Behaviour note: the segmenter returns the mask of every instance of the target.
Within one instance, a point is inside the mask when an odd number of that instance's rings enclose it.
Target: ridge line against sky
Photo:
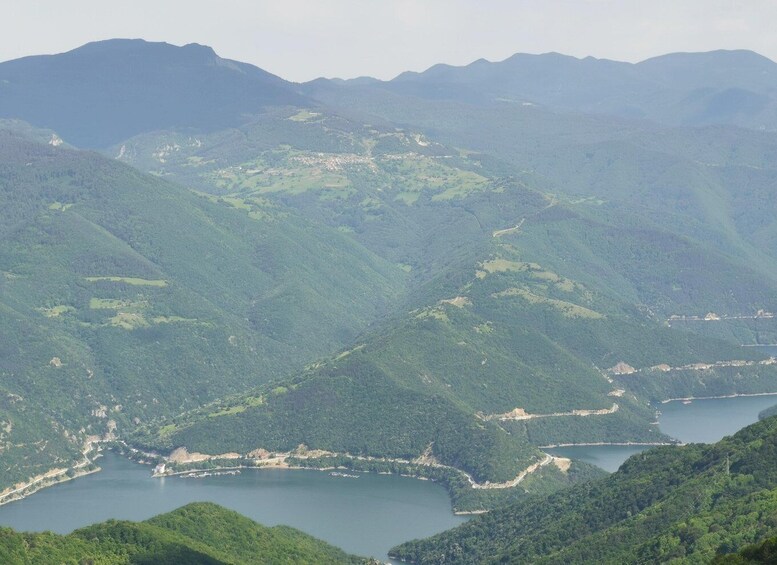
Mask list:
[[[671,52],[693,52],[723,49],[749,49],[777,61],[777,36],[772,29],[777,17],[777,2],[773,0],[522,0],[330,0],[326,1],[294,0],[275,1],[255,0],[136,0],[131,3],[115,3],[102,0],[40,0],[29,2],[1,0],[4,4],[0,21],[0,61],[38,54],[60,53],[92,41],[121,37],[136,37],[175,44],[199,43],[211,46],[221,57],[251,63],[286,79],[301,82],[322,76],[348,78],[366,75],[388,80],[405,71],[422,71],[438,63],[461,66],[482,58],[497,62],[517,53],[559,52],[577,57],[592,57],[634,62]]]

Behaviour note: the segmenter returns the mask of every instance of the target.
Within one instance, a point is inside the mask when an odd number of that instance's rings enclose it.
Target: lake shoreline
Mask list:
[[[151,474],[152,478],[179,477],[188,478],[188,475],[198,473],[212,473],[241,470],[255,470],[259,471],[264,470],[304,470],[325,472],[326,471],[347,470],[349,467],[312,467],[293,465],[235,465],[233,466],[218,466],[207,468],[194,468],[181,471],[168,472],[163,474]],[[397,475],[418,479],[418,477],[407,475]],[[368,471],[361,471],[366,473]]]
[[[4,493],[0,493],[0,506],[22,500],[46,488],[101,471],[101,467],[85,468],[94,464],[105,448],[132,461],[153,467],[159,461],[170,462],[167,458],[158,453],[152,453],[141,451],[119,440],[114,442],[100,441],[90,442],[83,454],[83,459],[71,467],[48,472],[31,478],[19,486],[9,487]],[[262,464],[243,463],[200,467],[173,471],[169,470],[163,473],[151,473],[152,477],[158,478],[189,475],[190,473],[221,472],[249,469],[309,470],[322,472],[352,469],[368,474],[372,471],[350,466],[325,465],[321,466],[290,464],[284,460],[297,455],[290,452],[281,454],[278,461],[266,462]],[[562,448],[587,447],[653,447],[671,445],[683,445],[682,441],[666,442],[602,442],[559,443],[537,446],[540,450]],[[660,401],[660,405],[676,402],[685,402],[755,397],[777,396],[777,392],[761,392],[759,393],[738,393],[726,395],[670,398]],[[390,474],[421,480],[431,480],[422,473],[413,473],[406,469],[401,472],[381,472],[377,474]],[[466,515],[482,513],[478,510],[457,510],[454,506],[453,513],[457,515]],[[411,466],[413,461],[396,460],[395,462]],[[453,492],[443,483],[453,503]],[[362,458],[350,456],[355,464]],[[460,469],[451,469],[465,475]]]
[[[617,446],[621,447],[634,446],[638,447],[642,446],[649,447],[659,446],[680,445],[680,442],[582,442],[580,443],[563,443],[538,446],[538,449],[549,449],[571,447],[586,447],[609,446]]]
[[[0,499],[0,506],[20,501],[47,488],[68,482],[72,480],[100,472],[102,469],[99,467],[86,470],[82,469],[76,470],[72,476],[68,476],[66,473],[74,468],[69,468],[58,474],[50,477],[40,478],[35,478],[31,481],[20,487],[3,495]]]
[[[46,488],[101,471],[99,466],[90,468],[101,455],[100,442],[89,438],[84,445],[82,453],[82,460],[69,467],[61,469],[52,469],[42,474],[28,478],[26,483],[16,486],[9,487],[0,493],[0,506],[23,499]],[[94,452],[94,458],[90,457]],[[72,476],[67,474],[72,472]]]
[[[363,474],[359,480],[331,478],[327,473],[242,472],[233,476],[209,476],[205,479],[156,480],[151,477],[152,466],[143,465],[104,448],[100,462],[101,472],[45,491],[18,504],[0,508],[0,525],[22,532],[50,531],[66,536],[75,530],[111,520],[142,522],[194,502],[213,502],[267,526],[288,525],[358,555],[373,556],[387,562],[387,549],[421,534],[426,537],[454,527],[468,518],[453,514],[445,491],[427,482]]]
[[[777,392],[764,392],[762,393],[738,393],[726,395],[695,397],[683,397],[666,399],[659,402],[662,404],[666,404],[671,402],[682,401],[711,400],[732,398],[749,397],[772,396],[777,396]]]
[[[161,474],[152,474],[152,478],[163,479],[167,477],[190,478],[189,475],[200,473],[219,473],[232,471],[249,470],[261,471],[266,470],[299,471],[331,472],[341,470],[357,471],[364,474],[389,475],[423,481],[439,482],[419,474],[366,471],[344,466],[333,466],[319,467],[281,464],[279,465],[243,465],[223,466],[195,469],[195,468]],[[460,516],[470,516],[488,513],[488,509],[464,510],[458,510],[451,508],[453,515]],[[452,503],[453,497],[449,489],[445,488]]]

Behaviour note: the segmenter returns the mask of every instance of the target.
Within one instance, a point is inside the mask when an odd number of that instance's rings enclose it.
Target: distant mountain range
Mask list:
[[[538,105],[552,109],[650,120],[669,125],[731,124],[758,129],[774,129],[777,125],[777,63],[750,51],[715,51],[704,53],[674,53],[633,64],[589,57],[580,59],[556,53],[537,55],[517,54],[501,62],[489,62],[482,59],[462,67],[436,65],[421,73],[407,72],[388,82],[357,79],[343,84],[366,88],[381,88],[397,93],[431,99],[454,100],[475,104],[509,104]]]
[[[407,72],[388,82],[363,77],[347,81],[321,79],[302,85],[290,83],[255,66],[221,58],[211,48],[193,43],[182,47],[136,40],[117,39],[91,43],[63,54],[31,57],[0,63],[0,117],[22,119],[34,125],[54,129],[67,141],[84,148],[103,148],[142,132],[171,128],[183,128],[202,132],[234,127],[271,106],[317,105],[312,99],[323,88],[377,90],[435,100],[454,100],[478,105],[503,104],[536,105],[552,109],[650,120],[669,125],[729,124],[758,129],[777,129],[777,63],[750,51],[722,51],[670,54],[633,64],[589,57],[580,59],[555,53],[539,55],[517,54],[501,62],[476,61],[464,67],[436,65],[421,73]]]
[[[88,44],[63,54],[28,57],[0,64],[0,117],[23,119],[31,124],[55,130],[70,143],[85,148],[105,147],[141,132],[176,127],[210,131],[238,125],[267,106],[309,104],[294,85],[254,66],[221,58],[209,47],[196,44],[177,47],[164,43],[153,43],[137,40],[116,39]]]

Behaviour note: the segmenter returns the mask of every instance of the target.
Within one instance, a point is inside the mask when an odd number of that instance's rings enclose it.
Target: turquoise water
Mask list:
[[[150,477],[150,468],[109,453],[99,460],[104,471],[46,489],[26,499],[0,507],[0,525],[31,531],[49,530],[61,533],[110,518],[140,520],[171,510],[193,501],[212,501],[237,511],[265,525],[288,524],[356,554],[387,560],[387,550],[401,542],[432,535],[460,524],[465,518],[453,515],[448,495],[442,487],[431,482],[395,476],[362,474],[358,479],[332,477],[326,472],[289,470],[243,470],[239,476],[210,477],[199,479],[172,477],[157,479]],[[689,405],[677,401],[660,405],[660,429],[683,442],[714,442],[756,421],[760,411],[777,403],[777,395],[692,401]],[[548,450],[554,454],[576,458],[614,472],[626,458],[646,448],[636,446],[578,446]]]
[[[0,525],[28,531],[49,530],[62,533],[110,518],[140,520],[169,511],[193,501],[211,501],[239,512],[265,525],[286,524],[300,529],[355,554],[385,559],[390,548],[401,542],[434,534],[457,525],[466,519],[452,514],[450,499],[443,488],[431,482],[396,476],[361,474],[358,479],[333,477],[324,472],[293,470],[244,470],[237,476],[208,477],[200,479],[172,477],[157,479],[150,477],[151,468],[109,453],[98,461],[103,471],[43,490],[30,497],[0,507]]]
[[[685,443],[713,443],[757,421],[759,412],[777,403],[777,394],[766,396],[742,397],[719,399],[696,400],[684,405],[681,401],[674,401],[659,405],[659,426],[662,432]],[[546,450],[552,454],[577,459],[596,465],[613,473],[629,457],[649,447],[643,446],[575,446]]]
[[[660,416],[659,421],[661,431],[674,438],[686,443],[713,443],[759,420],[757,415],[763,410],[777,404],[777,395],[698,400],[693,401],[689,404],[684,404],[680,401],[674,401],[659,405]]]
[[[648,448],[644,446],[617,446],[605,445],[603,446],[574,446],[548,449],[544,450],[553,455],[580,460],[597,466],[609,472],[617,471],[621,464],[629,457]]]

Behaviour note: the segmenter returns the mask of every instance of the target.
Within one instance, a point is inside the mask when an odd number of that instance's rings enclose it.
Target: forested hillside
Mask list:
[[[406,306],[331,359],[318,361],[298,375],[144,429],[133,441],[168,452],[178,447],[212,455],[232,451],[246,456],[257,449],[290,454],[300,445],[333,453],[404,461],[427,460],[467,472],[476,483],[507,483],[544,458],[534,446],[601,441],[661,443],[670,440],[657,431],[649,401],[709,391],[750,392],[777,390],[777,371],[757,349],[737,346],[766,336],[749,326],[731,328],[722,320],[716,332],[667,320],[679,313],[727,313],[769,311],[777,293],[771,264],[750,261],[761,252],[734,232],[730,244],[714,226],[714,238],[691,237],[685,220],[639,215],[634,201],[547,192],[547,177],[511,169],[482,153],[470,153],[441,143],[408,127],[399,131],[320,109],[273,111],[237,130],[195,138],[171,132],[140,135],[111,149],[113,155],[157,174],[170,175],[247,211],[267,201],[296,208],[312,220],[324,222],[409,271],[413,286]],[[457,498],[457,508],[476,509],[481,502]]]
[[[209,503],[194,503],[142,522],[118,521],[114,520],[80,529],[66,536],[49,533],[18,533],[6,528],[0,528],[0,560],[7,565],[66,563],[133,564],[147,563],[168,564],[236,565],[254,563],[281,564],[345,564],[368,563],[368,560],[349,555],[338,549],[292,528],[283,526],[269,527],[262,526],[236,513]]]
[[[78,459],[88,437],[112,436],[151,418],[173,413],[284,375],[317,356],[344,346],[403,295],[405,274],[335,231],[313,226],[276,206],[252,215],[99,156],[33,142],[10,132],[0,132],[0,340],[2,372],[0,413],[2,456],[1,489],[52,467],[69,467]]]
[[[715,444],[661,447],[633,456],[614,474],[602,480],[573,487],[547,497],[536,497],[489,513],[455,529],[426,540],[406,543],[391,551],[393,556],[412,563],[493,563],[516,562],[551,563],[649,563],[673,561],[693,563],[710,562],[716,555],[736,552],[775,533],[777,475],[773,464],[777,442],[777,419],[769,418]],[[758,563],[756,550],[746,552]],[[722,562],[750,562],[731,558]],[[768,555],[767,547],[760,549],[761,555]]]
[[[668,57],[635,65],[555,56],[518,56],[499,64],[480,62],[464,69],[439,68],[386,83],[319,80],[296,86],[255,67],[220,58],[209,48],[121,40],[94,43],[61,55],[0,63],[0,100],[6,120],[0,133],[0,426],[2,489],[56,467],[59,478],[91,467],[81,450],[97,440],[121,440],[168,458],[179,447],[213,458],[232,451],[248,466],[279,457],[286,465],[341,465],[430,476],[447,484],[459,509],[476,510],[579,482],[595,474],[590,468],[548,456],[540,448],[558,443],[671,443],[656,427],[654,403],[668,398],[777,391],[777,365],[757,345],[777,343],[777,201],[774,196],[776,141],[770,130],[775,64],[754,54],[738,52]],[[100,148],[103,156],[74,147]]]

